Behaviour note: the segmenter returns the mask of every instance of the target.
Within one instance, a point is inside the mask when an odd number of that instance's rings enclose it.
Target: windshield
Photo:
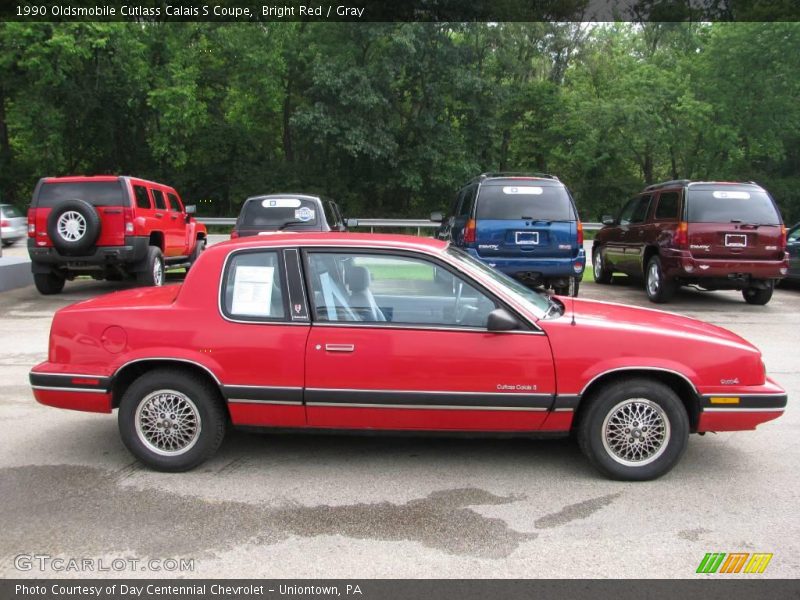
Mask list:
[[[277,230],[281,228],[292,229],[286,225],[293,225],[299,228],[317,226],[319,222],[317,203],[311,200],[288,197],[283,198],[274,197],[270,198],[257,198],[248,200],[245,204],[238,227],[242,229]]]
[[[751,188],[739,188],[726,186],[715,189],[690,189],[687,203],[688,213],[687,217],[689,222],[702,223],[722,223],[737,222],[766,225],[780,225],[780,218],[770,197],[765,191]]]
[[[476,219],[482,220],[520,220],[524,219],[550,221],[575,221],[575,216],[568,192],[563,186],[543,185],[532,185],[529,181],[523,184],[483,185],[479,191]]]
[[[36,204],[40,208],[51,208],[67,200],[76,199],[81,199],[95,206],[126,206],[126,199],[120,181],[110,181],[57,182],[45,183],[40,188]]]
[[[477,269],[503,287],[518,299],[524,303],[531,305],[538,311],[546,313],[553,306],[553,302],[546,296],[533,291],[516,280],[501,272],[488,266],[470,255],[466,252],[458,248],[450,246],[447,250],[449,255]]]

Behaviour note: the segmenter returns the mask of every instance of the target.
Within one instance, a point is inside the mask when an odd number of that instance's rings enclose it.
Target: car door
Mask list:
[[[486,317],[500,303],[473,281],[453,272],[450,267],[424,256],[391,251],[308,250],[304,261],[314,323],[306,347],[306,380],[305,399],[308,422],[311,427],[400,430],[527,431],[541,427],[552,404],[555,389],[554,368],[548,339],[540,330],[494,333],[486,331]]]
[[[163,235],[164,243],[164,256],[171,256],[176,255],[173,244],[172,233],[170,230],[170,220],[166,197],[164,191],[156,187],[151,187],[150,191],[152,195],[154,204],[153,219],[154,229]]]
[[[298,427],[307,425],[302,398],[305,346],[310,326],[307,307],[300,277],[299,256],[297,249],[245,248],[232,251],[228,256],[223,267],[219,292],[219,324],[209,322],[190,335],[204,348],[209,348],[209,359],[217,362],[223,375],[223,388],[233,424],[268,427]],[[189,330],[198,329],[188,323]]]
[[[625,244],[632,214],[636,207],[639,198],[633,198],[626,203],[620,212],[615,222],[615,226],[607,231],[604,256],[607,263],[615,269],[621,270],[624,263],[624,254]]]
[[[186,214],[182,203],[177,194],[172,191],[167,191],[167,197],[169,212],[170,231],[173,238],[173,245],[177,255],[188,255],[190,244],[188,239],[189,229],[187,226]]]
[[[638,199],[634,210],[631,216],[624,245],[624,251],[623,270],[634,275],[639,275],[643,274],[642,262],[648,237],[648,231],[651,226],[649,220],[650,210],[653,194],[642,194]]]

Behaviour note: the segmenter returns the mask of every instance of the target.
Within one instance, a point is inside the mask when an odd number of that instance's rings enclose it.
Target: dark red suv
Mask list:
[[[610,283],[613,271],[644,278],[646,291],[650,300],[657,303],[668,302],[679,285],[695,285],[706,290],[740,289],[747,303],[764,305],[771,299],[775,282],[788,274],[789,262],[786,247],[786,232],[777,205],[767,191],[755,183],[715,182],[696,182],[676,180],[650,186],[626,204],[617,218],[603,216],[604,227],[598,234],[593,245],[593,272],[596,283]]]
[[[89,275],[96,279],[121,279],[134,276],[143,285],[162,285],[165,268],[190,268],[206,245],[207,228],[193,218],[195,206],[184,206],[176,190],[166,185],[126,176],[75,176],[41,179],[36,186],[28,216],[28,245],[35,285],[42,294],[61,293],[66,280],[81,275]]]

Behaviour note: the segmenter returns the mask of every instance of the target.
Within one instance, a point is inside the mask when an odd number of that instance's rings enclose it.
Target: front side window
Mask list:
[[[178,199],[174,194],[169,193],[167,197],[169,201],[170,210],[174,212],[182,212],[182,208]]]
[[[221,305],[225,316],[233,319],[259,321],[284,320],[286,313],[284,303],[285,291],[276,251],[257,251],[253,252],[241,252],[234,255],[228,261],[223,278]]]
[[[427,260],[401,255],[357,253],[310,252],[308,256],[308,273],[315,320],[325,322],[346,322],[379,323],[410,325],[485,328],[489,313],[497,307],[496,303],[462,278]]]

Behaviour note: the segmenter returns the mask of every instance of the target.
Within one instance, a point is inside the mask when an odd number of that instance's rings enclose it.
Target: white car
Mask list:
[[[0,238],[3,246],[9,246],[21,239],[26,237],[27,233],[27,222],[26,217],[19,212],[15,207],[7,204],[0,204]]]

